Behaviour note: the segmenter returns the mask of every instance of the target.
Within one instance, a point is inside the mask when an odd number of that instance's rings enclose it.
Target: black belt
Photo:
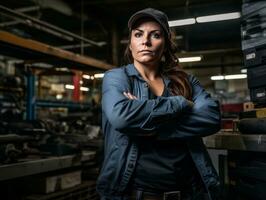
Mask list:
[[[133,190],[130,196],[137,200],[181,200],[181,192],[179,191],[172,191],[160,193],[149,192],[145,191],[137,190]]]

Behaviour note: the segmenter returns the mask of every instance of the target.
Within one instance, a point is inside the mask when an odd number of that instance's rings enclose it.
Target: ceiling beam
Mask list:
[[[36,41],[30,39],[26,39],[4,31],[0,31],[0,45],[1,53],[4,54],[7,52],[12,53],[14,57],[18,56],[21,52],[25,55],[27,55],[27,59],[46,59],[47,63],[57,60],[63,64],[68,64],[70,67],[81,66],[83,70],[88,70],[91,68],[89,67],[105,70],[111,69],[113,67],[112,65],[91,57],[84,56],[77,54],[58,48]],[[6,51],[6,49],[11,49],[11,51]]]

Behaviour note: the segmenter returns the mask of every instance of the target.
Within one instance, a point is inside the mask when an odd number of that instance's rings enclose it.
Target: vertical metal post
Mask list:
[[[75,75],[73,77],[73,83],[74,87],[73,94],[73,101],[75,102],[79,102],[80,100],[80,76],[78,72],[76,71],[75,70]]]
[[[81,37],[84,37],[84,2],[85,1],[81,0]],[[81,45],[80,54],[83,55],[84,55],[84,41],[81,41]]]
[[[119,52],[120,44],[118,31],[117,26],[117,25],[113,20],[112,29],[112,60],[114,65],[118,66],[120,62],[119,57]]]
[[[26,110],[26,119],[29,120],[35,120],[36,116],[35,115],[36,102],[35,93],[35,75],[29,70],[31,69],[27,69],[27,93]]]

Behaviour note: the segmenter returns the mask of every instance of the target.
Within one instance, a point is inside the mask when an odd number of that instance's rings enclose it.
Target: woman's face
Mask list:
[[[146,65],[155,65],[159,63],[163,54],[165,46],[165,40],[164,36],[163,31],[158,23],[154,21],[149,20],[149,21],[145,20],[147,21],[142,21],[137,24],[136,28],[132,30],[131,35],[130,45],[129,47],[131,51],[133,59],[134,59],[134,63],[138,63]]]

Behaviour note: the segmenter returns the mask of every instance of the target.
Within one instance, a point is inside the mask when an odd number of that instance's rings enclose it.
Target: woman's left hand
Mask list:
[[[134,100],[138,99],[137,98],[137,97],[133,95],[129,92],[123,92],[123,95],[129,99]]]

